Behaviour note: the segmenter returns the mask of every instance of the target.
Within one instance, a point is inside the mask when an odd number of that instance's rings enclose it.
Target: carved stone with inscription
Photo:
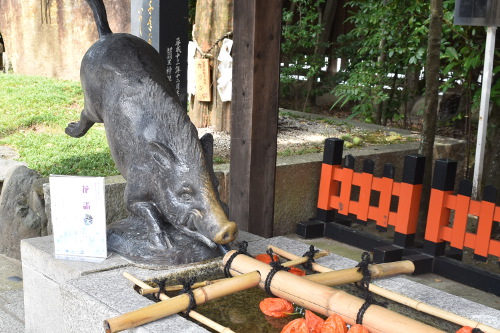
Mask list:
[[[85,104],[79,121],[68,125],[65,132],[72,137],[81,137],[97,122],[104,123],[112,156],[120,172],[127,181],[125,192],[125,202],[130,214],[128,218],[112,223],[108,228],[108,248],[138,262],[164,265],[181,264],[205,260],[220,255],[217,244],[227,244],[235,239],[237,232],[236,224],[229,221],[223,205],[220,200],[212,164],[213,138],[206,135],[200,140],[196,129],[189,119],[166,75],[160,56],[154,48],[143,40],[130,34],[112,33],[109,27],[104,6],[101,0],[87,0],[93,11],[100,38],[88,51],[82,60],[81,71],[81,81],[84,92]]]

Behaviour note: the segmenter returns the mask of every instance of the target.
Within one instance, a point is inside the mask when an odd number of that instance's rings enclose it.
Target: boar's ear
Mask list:
[[[153,141],[149,143],[152,150],[152,155],[155,161],[162,167],[166,169],[170,169],[171,168],[173,163],[175,163],[177,159],[171,149],[164,144],[159,142]]]
[[[200,139],[201,144],[208,164],[211,165],[213,164],[213,148],[214,140],[212,134],[208,133],[205,133]]]

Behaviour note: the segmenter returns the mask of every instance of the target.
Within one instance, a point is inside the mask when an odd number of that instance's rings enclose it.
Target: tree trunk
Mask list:
[[[405,85],[404,90],[405,94],[404,113],[404,128],[407,129],[408,125],[411,121],[411,112],[416,101],[418,91],[419,75],[420,69],[416,66],[408,66],[406,73]]]
[[[319,35],[317,46],[314,51],[314,56],[319,55],[325,56],[327,49],[326,45],[329,40],[330,34],[332,30],[338,4],[338,0],[327,0],[324,11],[321,16],[321,21],[323,25],[323,30],[320,36]],[[309,105],[311,92],[317,80],[317,76],[314,76],[307,79],[305,91],[306,91],[306,95],[303,108],[304,112],[308,103]]]
[[[383,107],[382,112],[382,125],[387,127],[387,123],[389,119],[391,108],[391,103],[394,99],[394,96],[397,90],[398,77],[398,73],[396,69],[392,82],[391,91],[390,89],[388,100],[382,103]]]
[[[421,135],[421,142],[419,150],[419,154],[424,155],[426,159],[423,188],[420,213],[420,229],[425,226],[430,195],[433,160],[433,152],[437,123],[438,101],[440,65],[440,46],[442,35],[443,11],[443,0],[430,0],[430,19],[428,41],[427,56],[425,70],[426,83],[425,92],[425,103],[423,127]]]
[[[386,38],[382,38],[379,43],[379,47],[378,48],[380,52],[379,56],[377,60],[377,65],[379,68],[383,68],[387,55],[385,50],[387,42]],[[382,122],[384,102],[379,102],[375,106],[375,111],[373,117],[373,122],[380,125]],[[381,75],[380,80],[380,85],[383,90],[384,88],[384,75]],[[387,4],[387,0],[383,0],[383,5],[386,6]],[[384,21],[381,26],[385,26]],[[389,100],[387,103],[391,102]]]
[[[484,175],[483,185],[494,185],[498,189],[500,189],[500,146],[497,141],[500,137],[500,106],[493,102],[493,107],[488,119],[488,129],[487,133],[485,151],[487,151],[484,160]]]
[[[383,67],[386,60],[386,54],[385,50],[386,40],[384,37],[381,41],[380,39],[379,48],[380,54],[378,58],[377,64],[379,68]],[[373,120],[375,124],[382,124],[382,120],[383,108],[384,102],[378,102],[375,107],[374,119]],[[383,90],[384,84],[384,79],[385,79],[382,74],[380,78],[380,83],[379,83]],[[385,5],[386,1],[384,1]],[[387,103],[389,102],[388,100]]]
[[[210,58],[211,78],[211,84],[212,98],[211,102],[200,102],[195,95],[191,100],[190,117],[196,127],[205,127],[210,126],[219,131],[230,131],[230,102],[222,102],[217,91],[217,80],[220,75],[217,68],[218,64],[217,58],[222,41],[217,41],[227,33],[232,31],[233,26],[232,21],[232,16],[233,0],[198,0],[196,6],[196,12],[195,27],[193,31],[194,40],[196,41],[203,54],[198,50],[195,57],[200,58],[204,57],[204,53],[208,53],[205,57]]]

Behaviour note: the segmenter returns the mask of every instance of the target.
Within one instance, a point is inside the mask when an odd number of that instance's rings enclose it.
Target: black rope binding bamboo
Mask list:
[[[157,286],[159,289],[158,293],[153,294],[154,297],[159,301],[160,301],[160,294],[164,291],[166,284],[166,279],[153,279],[152,282],[154,282]]]
[[[315,250],[314,245],[310,245],[309,251],[305,252],[303,256],[301,257],[306,257],[308,258],[307,262],[303,263],[302,265],[306,270],[311,271],[313,270],[312,265],[312,263],[315,263],[314,255],[319,252],[319,250]]]
[[[226,278],[231,277],[230,270],[230,269],[232,262],[237,255],[242,254],[252,257],[251,256],[247,251],[248,243],[249,242],[243,241],[239,244],[239,248],[237,252],[233,253],[227,261],[224,267],[223,271]]]
[[[363,297],[365,301],[358,311],[356,319],[356,324],[362,325],[364,315],[369,306],[373,304],[385,307],[387,306],[387,302],[381,302],[377,301],[373,298],[373,294],[369,290],[369,285],[371,281],[371,274],[369,270],[369,265],[373,263],[370,254],[367,252],[363,252],[361,262],[355,267],[359,267],[357,272],[361,272],[363,276],[362,280],[358,283],[354,283],[363,293]]]
[[[182,282],[183,288],[180,293],[181,294],[187,294],[189,297],[189,304],[187,309],[186,310],[186,315],[189,316],[190,311],[195,310],[197,306],[196,300],[193,292],[191,288],[195,282],[196,282],[194,277],[190,277]]]
[[[274,261],[273,253],[273,249],[269,249],[265,252],[270,255],[272,261],[269,264],[272,268],[268,275],[267,276],[265,281],[264,288],[267,294],[273,297],[277,297],[272,293],[271,288],[271,282],[274,276],[277,272],[282,270],[287,271],[291,268],[283,267],[279,261],[279,260]]]

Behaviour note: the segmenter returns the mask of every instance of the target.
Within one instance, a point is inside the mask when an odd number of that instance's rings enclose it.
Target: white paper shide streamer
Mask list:
[[[231,101],[232,83],[232,63],[233,61],[231,55],[230,55],[233,43],[232,39],[224,39],[217,60],[218,58],[219,63],[218,68],[220,75],[219,79],[217,81],[217,88],[222,102],[226,102]]]

